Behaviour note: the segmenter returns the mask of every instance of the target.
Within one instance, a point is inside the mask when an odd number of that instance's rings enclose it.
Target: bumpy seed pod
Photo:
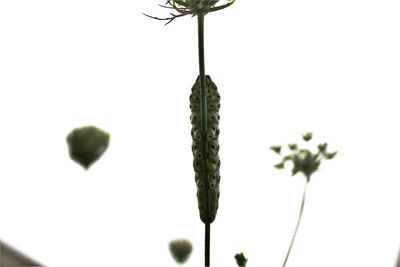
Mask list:
[[[218,154],[219,148],[218,138],[219,134],[219,119],[220,97],[216,85],[207,74],[205,86],[207,113],[207,128],[206,147],[206,151],[203,151],[202,143],[203,139],[201,131],[201,95],[200,77],[198,77],[192,88],[192,92],[190,96],[191,119],[192,127],[191,133],[193,141],[192,146],[192,150],[194,158],[193,163],[195,174],[195,180],[197,187],[198,206],[201,220],[205,223],[212,223],[216,216],[218,207],[220,174],[219,175],[220,161]],[[207,193],[209,193],[209,218],[207,218]],[[205,172],[203,164],[204,158],[207,165],[207,173]]]

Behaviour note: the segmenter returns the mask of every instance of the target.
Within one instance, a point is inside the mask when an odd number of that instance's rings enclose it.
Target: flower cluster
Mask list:
[[[332,152],[327,152],[328,143],[322,143],[318,145],[318,152],[314,153],[307,149],[300,149],[297,144],[293,143],[288,145],[288,147],[291,151],[289,155],[283,156],[282,161],[273,166],[278,169],[283,169],[287,161],[293,162],[292,175],[295,175],[300,172],[307,178],[307,182],[309,182],[311,175],[317,171],[321,163],[321,160],[324,159],[329,160],[334,158],[338,151]],[[307,133],[303,135],[303,139],[306,143],[311,140],[313,136],[311,132],[307,132]],[[269,148],[279,155],[281,155],[282,146],[273,146]]]

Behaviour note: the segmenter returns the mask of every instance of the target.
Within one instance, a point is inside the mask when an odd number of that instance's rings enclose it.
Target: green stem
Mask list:
[[[306,182],[304,188],[302,201],[301,205],[298,219],[297,223],[292,239],[286,256],[282,267],[285,267],[291,251],[296,235],[299,227],[303,212],[305,201],[307,185],[308,185],[308,182]]]
[[[205,267],[209,267],[210,265],[210,223],[206,223],[205,226]]]
[[[204,14],[201,10],[197,15],[198,19],[198,41],[199,63],[200,83],[201,89],[200,93],[201,97],[201,120],[202,152],[203,156],[202,163],[202,167],[206,176],[205,180],[206,200],[205,198],[206,210],[205,237],[205,265],[206,267],[210,266],[210,204],[209,178],[208,171],[208,157],[207,130],[207,107],[206,86],[205,71],[204,48]]]

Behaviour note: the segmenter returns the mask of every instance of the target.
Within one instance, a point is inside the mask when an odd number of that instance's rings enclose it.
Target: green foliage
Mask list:
[[[185,239],[178,239],[170,242],[169,247],[172,256],[178,263],[182,263],[186,262],[189,257],[191,253],[193,248],[191,242]]]
[[[243,252],[236,254],[235,257],[236,262],[239,267],[245,267],[247,263],[247,257],[246,259],[243,253]]]
[[[110,135],[94,126],[85,126],[87,127],[78,128],[74,129],[67,137],[67,143],[69,148],[69,152],[71,159],[80,164],[87,170],[95,161],[99,159],[107,148],[109,144]]]
[[[279,163],[274,165],[275,168],[280,169],[284,169],[286,161],[290,161],[294,164],[291,171],[293,176],[298,173],[302,173],[306,178],[308,183],[312,175],[319,169],[322,159],[330,160],[334,158],[337,153],[337,151],[331,153],[327,152],[328,143],[322,143],[317,146],[318,150],[316,153],[312,153],[309,149],[300,149],[297,143],[293,143],[288,145],[289,150],[291,151],[290,154],[282,157],[282,161]],[[307,132],[306,134],[303,134],[303,140],[307,142],[311,140],[313,136],[311,132]],[[279,154],[281,153],[279,148],[279,153],[271,148],[277,148],[281,146],[273,146],[270,148]]]

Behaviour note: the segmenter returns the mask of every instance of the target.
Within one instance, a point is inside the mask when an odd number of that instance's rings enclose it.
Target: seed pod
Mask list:
[[[207,122],[206,151],[203,151],[202,143],[203,139],[201,131],[201,94],[200,77],[198,77],[192,88],[192,92],[190,96],[191,119],[192,127],[191,133],[193,141],[192,146],[192,150],[194,158],[193,163],[195,174],[195,180],[197,187],[198,206],[201,220],[205,223],[212,223],[216,216],[218,207],[220,174],[219,175],[220,161],[218,154],[219,148],[218,138],[219,134],[219,120],[220,96],[216,86],[211,79],[210,76],[206,76],[205,91],[206,92]],[[209,192],[209,218],[207,218],[207,196]],[[207,174],[204,169],[203,162],[205,162],[207,170]]]
[[[239,255],[239,253],[236,254],[234,258],[235,258],[236,262],[239,267],[245,267],[247,263],[247,259],[243,253],[242,251]]]
[[[184,263],[189,257],[191,253],[193,248],[191,243],[189,240],[183,239],[177,239],[179,240],[174,240],[170,242],[169,247],[171,253],[174,259],[179,263]]]
[[[71,159],[82,165],[87,170],[95,161],[99,159],[107,148],[109,143],[110,135],[94,126],[85,126],[87,127],[78,128],[74,129],[67,137],[67,141],[69,149],[69,152]]]

